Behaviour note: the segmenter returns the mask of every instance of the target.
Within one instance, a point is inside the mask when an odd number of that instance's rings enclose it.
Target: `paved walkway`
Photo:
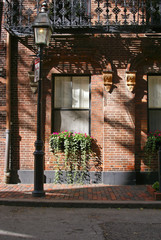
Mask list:
[[[44,189],[46,193],[45,197],[42,199],[51,200],[75,200],[82,201],[80,200],[101,201],[132,201],[130,200],[137,201],[150,201],[154,200],[152,196],[147,192],[147,187],[143,185],[113,186],[109,186],[100,184],[98,185],[63,185],[45,184]],[[10,185],[0,184],[0,198],[17,199],[35,199],[35,197],[32,197],[33,185],[21,184]]]
[[[150,194],[147,190],[147,186],[143,185],[114,186],[110,186],[101,184],[93,185],[71,185],[45,184],[44,187],[45,193],[45,197],[38,198],[32,197],[33,184],[14,184],[0,184],[0,205],[30,206],[33,207],[95,207],[93,208],[100,207],[112,207],[117,208],[122,207],[127,208],[157,208],[161,209],[161,201],[156,201]]]

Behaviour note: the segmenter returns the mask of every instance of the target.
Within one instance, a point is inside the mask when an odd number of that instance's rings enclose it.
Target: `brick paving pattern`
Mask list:
[[[98,185],[63,185],[45,184],[44,189],[46,193],[45,197],[42,199],[53,200],[76,200],[81,201],[79,200],[102,201],[151,201],[155,199],[149,194],[145,185],[139,185],[117,186],[109,186],[100,184]],[[33,184],[14,184],[16,185],[10,184],[0,184],[0,199],[36,199],[32,197]]]

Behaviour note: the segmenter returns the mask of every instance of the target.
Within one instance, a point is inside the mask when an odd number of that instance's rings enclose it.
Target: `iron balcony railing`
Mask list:
[[[83,33],[97,32],[95,33],[104,32],[110,33],[117,32],[143,32],[154,31],[159,32],[161,25],[161,0],[48,0],[49,10],[49,15],[53,25],[54,33]],[[39,10],[43,0],[6,0],[4,8],[4,24],[6,29],[16,35],[32,35],[33,33],[32,24]]]

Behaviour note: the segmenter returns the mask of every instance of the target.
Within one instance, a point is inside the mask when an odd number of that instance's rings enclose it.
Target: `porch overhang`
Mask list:
[[[107,1],[99,0],[94,1],[92,0],[47,0],[49,7],[49,14],[55,34],[68,34],[103,33],[136,33],[161,32],[161,0],[154,1],[137,0],[127,0],[123,1],[117,0],[105,0]],[[23,0],[5,0],[4,13],[4,25],[7,31],[16,36],[21,37],[28,36],[33,36],[33,30],[32,25],[43,1],[41,0],[37,0],[25,3]]]

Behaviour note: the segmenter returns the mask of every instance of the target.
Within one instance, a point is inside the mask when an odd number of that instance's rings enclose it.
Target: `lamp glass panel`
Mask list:
[[[48,42],[47,41],[48,37],[47,39],[48,33],[48,28],[36,28],[34,29],[35,33],[35,43],[38,44],[42,44],[47,45]]]
[[[50,39],[52,34],[52,32],[50,28],[47,29],[46,41],[46,45],[49,46]]]

